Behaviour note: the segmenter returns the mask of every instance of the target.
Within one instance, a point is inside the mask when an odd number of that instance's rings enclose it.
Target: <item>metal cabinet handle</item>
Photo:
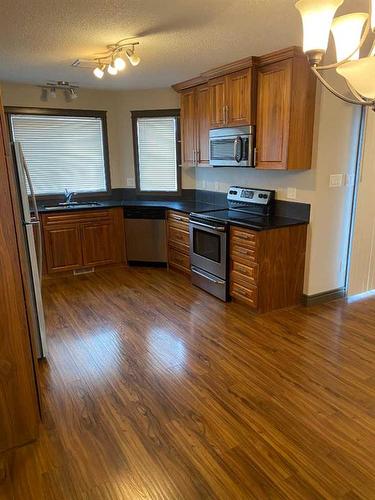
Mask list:
[[[228,124],[229,122],[229,107],[228,105],[225,107],[226,111],[226,119],[225,123]]]
[[[224,106],[223,105],[222,112],[223,123],[226,124],[226,107]]]

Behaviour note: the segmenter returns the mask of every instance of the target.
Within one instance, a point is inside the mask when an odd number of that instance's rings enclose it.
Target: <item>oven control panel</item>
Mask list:
[[[227,200],[231,202],[242,204],[250,203],[260,205],[267,205],[274,199],[275,195],[275,191],[267,190],[263,190],[251,188],[243,187],[233,186],[229,188],[227,196]]]

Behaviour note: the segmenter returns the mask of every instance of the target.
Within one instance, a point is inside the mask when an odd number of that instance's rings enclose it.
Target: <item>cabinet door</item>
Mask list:
[[[209,140],[210,118],[210,108],[209,89],[207,85],[197,87],[196,91],[197,129],[197,139],[198,161],[201,164],[209,164]]]
[[[226,76],[226,87],[228,111],[228,126],[241,126],[253,124],[252,121],[252,78],[251,69],[245,69]]]
[[[82,242],[83,264],[86,266],[92,266],[115,263],[117,260],[117,256],[114,225],[112,221],[107,222],[83,224],[81,228],[82,234]]]
[[[196,151],[197,149],[196,144],[195,107],[195,88],[186,91],[181,94],[181,117],[182,157],[183,164],[195,164],[196,160]]]
[[[289,131],[290,119],[291,97],[292,63],[292,59],[288,59],[283,61],[267,65],[259,68],[258,73],[257,112],[257,168],[267,169],[288,169],[288,161]]]
[[[226,91],[225,93],[226,86],[225,81],[226,83],[225,77],[221,77],[213,79],[209,83],[210,111],[210,128],[213,129],[222,127],[227,126],[226,119]]]
[[[71,270],[82,267],[82,254],[80,228],[78,224],[73,225],[63,226],[57,225],[51,228],[45,228],[44,233],[47,268],[48,273]]]

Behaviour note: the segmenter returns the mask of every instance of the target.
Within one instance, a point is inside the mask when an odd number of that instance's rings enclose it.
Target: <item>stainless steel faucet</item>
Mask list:
[[[76,193],[72,191],[69,191],[66,187],[65,190],[65,198],[64,203],[67,204],[72,203],[73,196],[77,194]]]

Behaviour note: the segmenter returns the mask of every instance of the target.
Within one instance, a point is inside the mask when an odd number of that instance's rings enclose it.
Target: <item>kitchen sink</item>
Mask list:
[[[72,202],[71,203],[67,203],[67,204],[63,203],[51,206],[44,206],[42,207],[46,210],[63,210],[68,209],[66,210],[77,208],[81,208],[94,207],[101,206],[101,202]]]

